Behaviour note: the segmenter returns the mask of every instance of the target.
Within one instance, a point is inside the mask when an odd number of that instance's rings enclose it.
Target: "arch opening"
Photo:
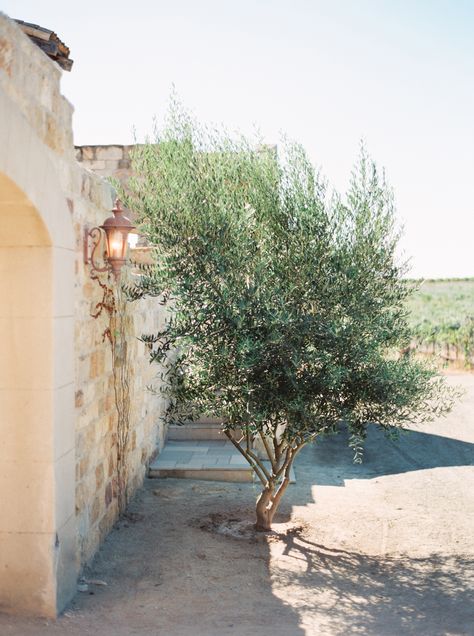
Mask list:
[[[64,259],[64,249],[54,247],[44,220],[27,196],[7,175],[0,173],[0,331],[2,335],[0,362],[0,411],[1,433],[0,456],[0,500],[3,506],[0,521],[0,610],[54,616],[70,597],[75,583],[74,475],[70,471],[74,466],[73,377],[61,376],[60,351],[72,351],[71,308],[62,310],[58,278]]]

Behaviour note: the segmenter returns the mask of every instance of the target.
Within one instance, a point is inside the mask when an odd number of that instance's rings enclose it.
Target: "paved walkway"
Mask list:
[[[238,451],[230,441],[210,440],[196,440],[194,441],[168,441],[160,454],[150,467],[153,470],[175,469],[184,470],[196,470],[210,468],[233,469],[240,468],[249,469],[249,464],[245,459]]]
[[[191,440],[187,441],[168,441],[158,457],[149,465],[149,477],[172,477],[211,480],[219,481],[252,482],[255,476],[247,461],[229,440]],[[290,472],[290,483],[295,483],[296,479],[293,467]],[[269,461],[265,462],[270,470]]]

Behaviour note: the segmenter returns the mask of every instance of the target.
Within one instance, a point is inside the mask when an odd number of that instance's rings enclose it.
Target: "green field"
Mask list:
[[[415,331],[417,345],[421,348],[431,348],[433,352],[440,353],[450,359],[463,359],[468,363],[472,362],[474,354],[474,279],[451,279],[449,280],[432,280],[421,283],[419,290],[415,293],[409,303],[409,308],[411,312],[411,323]]]

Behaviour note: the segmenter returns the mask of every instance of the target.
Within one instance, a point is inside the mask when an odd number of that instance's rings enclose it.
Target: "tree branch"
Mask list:
[[[256,454],[249,450],[250,451],[247,451],[248,456],[253,459],[254,462],[258,465],[260,469],[264,474],[268,482],[271,482],[271,475],[270,475],[262,461],[263,460],[260,460]]]
[[[281,499],[287,487],[290,482],[289,472],[291,467],[291,463],[290,461],[285,472],[285,476],[278,488],[277,491],[272,499],[272,506],[276,508],[278,507]]]
[[[277,440],[277,434],[278,424],[275,424],[273,432],[273,440],[272,438],[274,449],[274,453],[275,461],[278,465],[281,454],[281,448]]]
[[[289,445],[286,450],[285,459],[282,466],[281,466],[275,474],[277,480],[286,469],[288,465],[292,458],[292,450],[293,450]]]
[[[258,463],[249,455],[244,451],[240,445],[232,436],[229,431],[225,430],[224,433],[232,443],[245,458],[248,462],[254,471],[264,487],[268,484],[269,480],[269,476],[266,478],[268,474],[265,469]]]
[[[266,451],[266,452],[271,464],[273,473],[275,473],[277,469],[277,467],[275,459],[271,451],[270,445],[269,445],[264,432],[260,431],[260,433],[259,433]]]

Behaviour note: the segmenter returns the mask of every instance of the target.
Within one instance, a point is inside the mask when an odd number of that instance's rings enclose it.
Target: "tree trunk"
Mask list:
[[[276,492],[274,483],[269,484],[261,493],[256,503],[256,522],[255,527],[257,531],[266,532],[271,531],[273,519],[278,509],[281,498],[285,491],[289,482],[289,479],[286,475]]]
[[[259,531],[270,531],[274,515],[276,511],[273,507],[272,500],[273,491],[266,487],[262,492],[258,498],[256,504],[256,523],[255,528]]]
[[[271,469],[266,468],[264,461],[255,453],[251,443],[252,439],[248,428],[244,431],[239,439],[234,439],[232,431],[224,429],[224,433],[237,449],[246,459],[263,485],[263,489],[256,503],[256,522],[255,527],[257,531],[267,532],[271,530],[273,519],[276,513],[283,495],[290,481],[290,469],[297,454],[308,440],[302,441],[293,445],[279,438],[278,429],[276,425],[268,441],[265,432],[259,432]]]

